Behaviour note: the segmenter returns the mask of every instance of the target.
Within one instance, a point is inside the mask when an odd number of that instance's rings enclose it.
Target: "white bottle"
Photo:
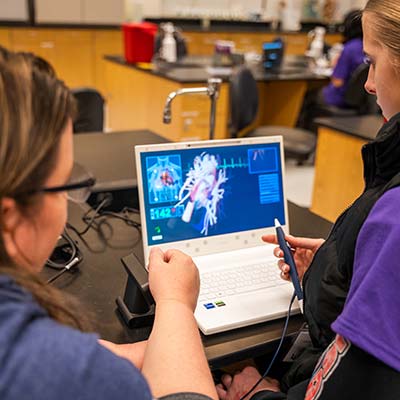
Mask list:
[[[174,27],[172,23],[166,23],[164,27],[164,37],[162,41],[161,51],[161,55],[164,60],[168,62],[176,62],[177,60],[177,48],[176,41],[173,35],[174,31]]]
[[[317,27],[313,29],[309,34],[314,36],[310,46],[310,48],[307,54],[309,56],[315,59],[316,60],[322,57],[323,55],[324,43],[324,39],[325,33],[326,31],[324,27]]]

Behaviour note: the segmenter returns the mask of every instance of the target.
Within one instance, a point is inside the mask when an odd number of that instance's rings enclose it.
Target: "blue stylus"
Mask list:
[[[300,302],[303,298],[303,294],[300,283],[295,263],[289,246],[285,239],[285,235],[280,223],[278,219],[274,218],[275,225],[278,242],[280,247],[284,254],[284,259],[286,263],[290,266],[290,271],[289,271],[292,283],[293,284],[296,296]],[[302,306],[302,304],[299,305]]]

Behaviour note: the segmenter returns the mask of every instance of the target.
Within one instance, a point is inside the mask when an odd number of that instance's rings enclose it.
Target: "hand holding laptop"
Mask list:
[[[290,235],[285,235],[286,240],[293,250],[293,257],[297,268],[297,272],[300,280],[302,280],[304,274],[310,265],[316,252],[323,243],[325,239],[320,239],[297,237]],[[290,268],[288,264],[286,264],[283,258],[284,254],[280,247],[276,247],[274,250],[275,257],[279,258],[278,265],[281,271],[281,277],[285,280],[290,280]],[[262,235],[262,240],[267,243],[278,244],[277,238],[275,234]]]

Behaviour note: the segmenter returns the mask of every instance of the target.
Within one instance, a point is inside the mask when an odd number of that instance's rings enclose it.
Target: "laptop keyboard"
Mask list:
[[[200,274],[201,287],[198,301],[201,302],[243,293],[251,292],[258,290],[287,284],[287,282],[281,279],[277,265],[276,259],[268,263],[264,263],[249,265],[222,270],[207,272]]]

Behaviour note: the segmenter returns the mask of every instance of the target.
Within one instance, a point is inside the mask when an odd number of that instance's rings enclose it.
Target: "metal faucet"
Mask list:
[[[211,101],[210,116],[210,125],[209,138],[210,140],[214,139],[215,125],[216,105],[216,101],[219,95],[219,91],[222,80],[219,78],[208,78],[208,87],[199,87],[178,89],[178,90],[170,93],[167,98],[164,109],[163,114],[163,121],[165,124],[169,124],[172,118],[171,115],[171,104],[174,98],[180,95],[191,94],[204,94],[209,96]]]

